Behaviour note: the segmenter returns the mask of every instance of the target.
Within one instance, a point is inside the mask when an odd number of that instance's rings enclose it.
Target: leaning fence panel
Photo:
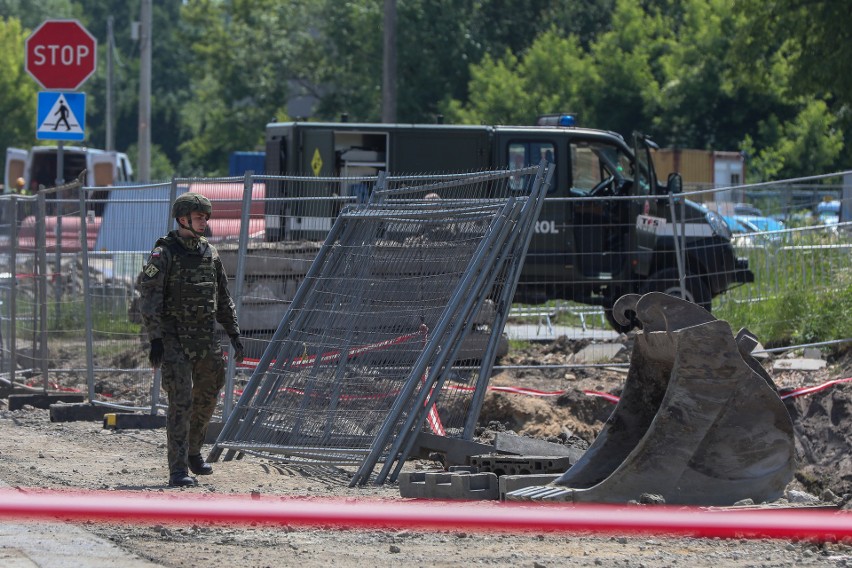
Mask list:
[[[531,227],[534,214],[526,199],[508,198],[505,172],[478,179],[458,179],[445,185],[439,200],[427,196],[418,188],[341,212],[292,301],[214,448],[214,460],[226,447],[230,458],[236,451],[322,463],[363,463],[357,482],[365,482],[376,462],[390,453],[395,457],[410,447],[409,436],[420,429],[420,420],[425,420],[433,431],[462,433],[473,390],[482,385],[475,372],[454,368],[454,362],[465,357],[483,361],[487,346],[494,347],[501,331],[493,325],[497,311],[506,311],[511,294],[495,307],[511,265],[510,258],[522,258],[520,245],[508,239],[514,226]],[[465,349],[466,338],[476,334],[475,319],[491,301],[492,325],[484,331],[487,339]],[[524,226],[521,214],[530,220]]]

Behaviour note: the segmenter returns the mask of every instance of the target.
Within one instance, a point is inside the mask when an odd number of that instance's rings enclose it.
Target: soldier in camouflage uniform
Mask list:
[[[213,206],[206,197],[189,192],[177,197],[171,212],[180,227],[157,241],[140,276],[140,310],[150,341],[150,361],[155,368],[160,367],[163,386],[168,396],[167,434],[168,442],[169,486],[194,486],[197,482],[186,469],[197,475],[210,475],[213,469],[201,456],[202,444],[220,392],[225,382],[224,360],[215,327],[218,321],[230,337],[238,363],[243,360],[243,349],[234,304],[229,294],[225,272],[215,247],[203,236]]]

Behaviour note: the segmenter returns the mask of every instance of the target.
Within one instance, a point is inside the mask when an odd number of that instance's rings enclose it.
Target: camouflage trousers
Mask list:
[[[200,454],[210,420],[215,410],[219,393],[225,382],[225,370],[222,352],[215,342],[205,356],[189,359],[181,348],[176,338],[164,337],[164,357],[161,367],[162,385],[168,397],[167,431],[169,474],[188,470],[188,456]]]

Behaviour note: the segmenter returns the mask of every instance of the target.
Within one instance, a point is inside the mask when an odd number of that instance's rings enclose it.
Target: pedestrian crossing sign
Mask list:
[[[53,140],[82,141],[85,136],[85,111],[86,97],[85,93],[69,92],[38,92],[36,138],[40,140]]]

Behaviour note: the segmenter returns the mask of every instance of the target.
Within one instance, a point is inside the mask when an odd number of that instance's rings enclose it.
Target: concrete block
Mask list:
[[[129,412],[127,411],[114,409],[102,406],[99,406],[88,403],[80,404],[52,404],[49,408],[51,422],[91,421],[102,421],[106,413]]]
[[[214,444],[216,441],[224,426],[223,421],[211,420],[207,428],[204,444]]]
[[[68,403],[82,403],[85,398],[83,394],[59,393],[39,393],[35,394],[11,394],[8,398],[8,410],[18,410],[27,405],[42,409],[49,409],[50,405],[61,402]]]
[[[412,449],[410,455],[428,458],[430,453],[439,453],[445,457],[445,466],[456,465],[467,465],[469,456],[479,454],[489,453],[495,450],[493,446],[456,438],[451,438],[436,435],[425,432],[420,432]]]
[[[471,465],[475,467],[481,472],[491,472],[498,476],[511,475],[554,474],[562,474],[577,461],[567,456],[508,456],[496,454],[471,456]]]
[[[584,450],[569,446],[521,436],[504,433],[496,433],[494,440],[494,448],[497,452],[505,454],[547,456],[567,456],[573,458],[572,463],[578,459],[583,455]],[[486,451],[479,454],[491,453]]]
[[[774,362],[773,366],[773,370],[777,371],[786,370],[790,370],[813,371],[825,368],[827,364],[825,360],[819,359],[811,359],[798,358],[794,359],[780,359]]]
[[[497,500],[499,496],[497,475],[490,473],[442,472],[403,472],[399,478],[400,495],[404,498],[412,498],[458,500]]]
[[[110,413],[104,415],[103,422],[103,428],[108,429],[149,429],[164,428],[166,425],[166,417],[161,415],[139,414]]]
[[[498,488],[500,500],[505,500],[506,493],[517,490],[535,486],[542,486],[547,485],[559,478],[562,474],[535,474],[531,475],[508,475],[500,476],[498,480]]]

